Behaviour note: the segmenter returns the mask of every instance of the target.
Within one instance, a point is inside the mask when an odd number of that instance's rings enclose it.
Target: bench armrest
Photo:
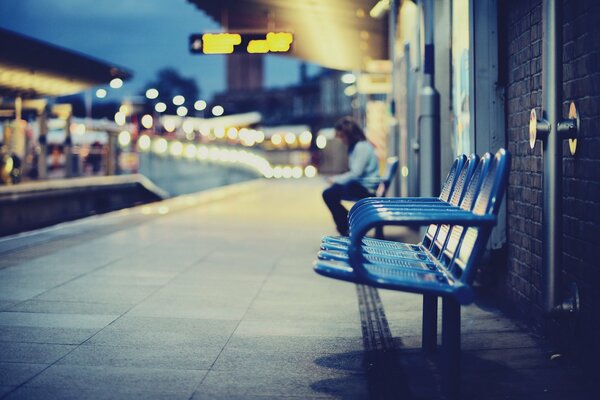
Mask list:
[[[461,218],[460,221],[471,218],[474,214],[470,211],[446,203],[435,205],[429,204],[420,206],[387,207],[383,206],[379,207],[367,207],[360,210],[349,216],[349,226],[351,232],[363,223],[368,223],[380,221],[384,223],[382,226],[395,224],[413,226],[430,225],[426,221],[438,218]],[[434,221],[433,224],[438,223]]]
[[[415,227],[433,224],[438,224],[459,225],[467,227],[490,227],[494,225],[496,221],[496,216],[491,214],[480,215],[464,210],[459,209],[451,212],[444,210],[423,210],[420,212],[398,215],[398,214],[382,212],[363,215],[360,220],[356,220],[351,228],[350,241],[348,252],[350,263],[358,275],[362,278],[367,278],[367,273],[363,265],[363,260],[361,249],[363,239],[368,232],[374,228],[386,226],[404,226]]]

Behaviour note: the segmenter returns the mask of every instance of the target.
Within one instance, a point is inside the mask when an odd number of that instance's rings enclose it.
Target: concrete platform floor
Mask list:
[[[310,268],[323,234],[334,234],[332,222],[319,196],[324,184],[320,180],[256,181],[86,219],[14,237],[0,239],[0,399],[368,399],[439,399],[438,355],[426,356],[420,351],[420,296],[387,291],[369,291],[371,298],[378,304],[379,332],[372,331],[364,305],[356,301],[367,288],[319,277]],[[494,309],[475,305],[463,309],[462,395],[463,399],[592,399],[576,373],[550,361],[543,344]]]

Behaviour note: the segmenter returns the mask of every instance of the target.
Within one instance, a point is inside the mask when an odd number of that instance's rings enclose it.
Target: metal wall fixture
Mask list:
[[[558,12],[558,6],[556,0],[543,0],[543,79],[542,83],[543,93],[543,116],[539,120],[535,108],[530,111],[529,142],[532,150],[537,139],[542,140],[543,176],[542,239],[542,266],[544,309],[547,313],[560,314],[576,312],[579,306],[578,292],[576,284],[571,284],[569,297],[565,298],[561,295],[562,225],[562,144],[564,139],[569,139],[571,154],[575,154],[580,125],[579,116],[575,104],[571,102],[568,120],[562,120],[562,41],[560,35],[562,31],[562,21]]]

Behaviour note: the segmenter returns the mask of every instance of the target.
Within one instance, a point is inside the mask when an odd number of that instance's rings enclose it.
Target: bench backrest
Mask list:
[[[468,195],[472,197],[476,195],[479,188],[479,181],[482,170],[486,165],[480,166],[477,176],[473,176],[479,164],[479,159],[475,154],[471,154],[462,168],[457,178],[449,203],[455,206],[460,206],[463,200],[463,197]],[[422,242],[424,246],[428,247],[431,252],[436,256],[440,255],[444,248],[450,227],[447,225],[436,225],[432,224],[428,228],[425,236]],[[473,178],[476,182],[473,185]]]
[[[457,175],[459,174],[467,160],[467,156],[463,154],[457,157],[451,166],[450,170],[445,180],[440,193],[439,198],[444,201],[448,201],[452,195],[456,182]]]
[[[475,276],[477,266],[484,251],[493,226],[489,225],[478,227],[467,227],[455,225],[451,229],[443,255],[444,263],[449,266],[449,270],[464,283],[471,284]],[[470,209],[477,215],[497,215],[502,197],[505,190],[510,161],[510,155],[506,150],[500,149],[489,163],[489,167],[486,172],[481,168],[480,186],[476,198],[469,190],[461,203],[461,208]],[[479,163],[482,164],[490,155],[486,154]],[[474,183],[475,173],[472,182]]]
[[[399,163],[398,157],[389,157],[387,160],[386,170],[381,179],[381,181],[376,191],[376,197],[385,197],[397,172]]]

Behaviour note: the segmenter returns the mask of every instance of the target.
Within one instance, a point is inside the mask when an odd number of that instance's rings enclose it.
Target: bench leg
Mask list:
[[[457,399],[459,394],[460,386],[460,332],[461,328],[460,305],[453,299],[443,297],[442,314],[442,385],[444,394],[450,399]]]
[[[429,352],[435,351],[437,346],[437,319],[438,301],[437,296],[427,295],[423,295],[422,324],[422,347],[424,351]]]

